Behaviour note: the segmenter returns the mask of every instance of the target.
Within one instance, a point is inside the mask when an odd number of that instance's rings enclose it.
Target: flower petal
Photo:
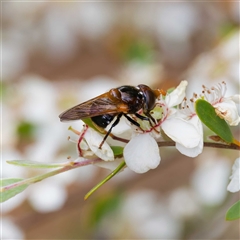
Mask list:
[[[191,148],[187,148],[182,145],[178,143],[176,143],[176,147],[179,152],[184,155],[190,157],[195,157],[202,153],[203,147],[203,141],[200,141],[198,145],[195,147]]]
[[[214,106],[216,111],[218,115],[219,116],[225,120],[230,126],[236,126],[238,125],[240,121],[240,117],[239,117],[237,108],[235,102],[231,100],[227,99],[226,98],[223,102],[215,104]]]
[[[228,97],[225,99],[229,99],[233,101],[237,104],[240,104],[240,95],[239,94],[235,94],[235,95]]]
[[[172,107],[177,105],[181,103],[183,100],[186,94],[185,93],[186,88],[188,84],[189,83],[185,80],[183,81],[181,81],[181,82],[176,89],[175,89],[168,95],[167,95],[165,100],[168,106],[168,107]]]
[[[97,132],[91,128],[88,128],[84,135],[84,139],[85,139],[89,146],[89,147],[94,154],[103,160],[108,161],[113,161],[114,159],[114,155],[112,150],[105,140],[104,144],[103,144],[101,149],[99,149],[99,147],[103,139],[103,137]]]
[[[140,134],[133,136],[129,143],[125,146],[123,154],[125,159],[126,165],[133,171],[139,173],[143,173],[148,171],[148,170],[156,168],[159,165],[160,161],[159,149],[157,144],[153,137],[149,134],[147,133],[143,133],[145,134]]]
[[[232,192],[236,192],[240,190],[240,158],[237,158],[235,161],[235,162],[232,168],[232,173],[231,178],[230,176],[231,181],[228,186],[227,189],[228,191]]]
[[[161,126],[164,132],[174,141],[181,144],[183,146],[187,148],[193,148],[198,146],[202,140],[203,137],[202,132],[202,126],[198,118],[194,117],[190,120],[185,120],[181,118],[172,116],[164,121]]]

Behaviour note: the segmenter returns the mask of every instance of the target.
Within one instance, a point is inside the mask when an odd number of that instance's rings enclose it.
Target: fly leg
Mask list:
[[[111,126],[109,130],[108,130],[101,143],[99,146],[99,148],[100,150],[102,146],[105,141],[111,132],[113,127],[114,127],[119,123],[120,119],[121,118],[123,114],[121,112],[117,117],[116,119]]]
[[[129,121],[134,125],[136,126],[144,132],[145,131],[141,128],[140,124],[126,114],[123,115],[127,118],[128,122]]]
[[[145,113],[146,116],[143,116],[137,113],[135,113],[135,116],[140,119],[143,120],[144,120],[148,121],[150,125],[154,130],[155,132],[159,133],[159,132],[155,127],[153,124],[153,123],[156,124],[156,122],[154,118],[152,117],[150,113]]]

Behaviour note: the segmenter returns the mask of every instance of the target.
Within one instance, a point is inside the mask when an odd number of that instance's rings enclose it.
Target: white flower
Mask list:
[[[164,98],[166,99],[160,98],[156,103],[156,108],[152,111],[152,115],[155,119],[159,119],[159,122],[153,127],[146,121],[139,122],[141,126],[144,130],[144,133],[133,128],[137,133],[134,133],[132,138],[129,143],[125,146],[124,151],[124,158],[127,165],[130,169],[138,173],[143,173],[158,166],[161,160],[158,145],[155,139],[160,137],[160,127],[162,127],[166,134],[173,138],[173,140],[183,138],[183,134],[178,132],[176,128],[178,125],[175,126],[176,122],[172,121],[167,121],[178,111],[174,107],[182,102],[185,96],[185,90],[187,85],[187,81],[182,81],[178,87],[173,91]],[[170,134],[172,126],[174,129],[174,133]],[[177,131],[177,138],[175,138],[176,134]],[[158,115],[161,117],[156,117]],[[139,119],[134,119],[137,121]]]
[[[103,140],[103,138],[98,132],[91,128],[85,125],[81,132],[76,131],[75,129],[71,128],[69,129],[71,130],[78,135],[79,135],[79,139],[77,143],[78,152],[80,157],[87,157],[95,155],[101,159],[105,161],[113,161],[114,159],[114,154],[111,148],[105,140],[100,149],[99,147]]]
[[[201,122],[196,114],[194,107],[194,102],[199,98],[195,93],[188,103],[186,100],[182,102],[182,109],[181,109],[170,116],[160,125],[164,131],[172,140],[176,142],[176,148],[183,154],[190,157],[195,157],[199,155],[202,151],[203,147],[203,130]],[[240,119],[236,105],[240,103],[240,95],[236,95],[226,98],[224,97],[226,92],[226,83],[222,82],[214,87],[210,88],[203,86],[203,95],[200,96],[200,98],[204,97],[215,109],[216,113],[228,123],[229,125],[234,126],[238,125]]]
[[[187,119],[187,116],[178,117],[176,113],[176,116],[173,116],[165,121],[162,125],[162,128],[167,135],[174,141],[176,142],[176,148],[183,154],[190,157],[195,157],[199,155],[202,151],[203,147],[203,132],[202,125],[199,119],[195,114],[191,118]]]
[[[227,188],[228,191],[232,192],[236,192],[240,190],[240,158],[237,158],[235,161],[235,162],[232,168],[232,175],[230,177],[231,180]]]
[[[227,89],[226,84],[227,83],[223,82],[215,86],[210,89],[204,86],[203,85],[204,90],[203,93],[206,100],[211,103],[215,110],[218,116],[222,118],[231,126],[236,126],[240,123],[240,118],[236,104],[240,104],[240,95],[237,94],[233,96],[228,97],[224,97]]]
[[[166,98],[165,102],[168,103],[169,110],[168,117],[162,122],[161,126],[166,135],[172,139],[176,144],[176,148],[183,154],[190,157],[195,157],[202,152],[203,144],[203,134],[202,125],[200,121],[194,112],[194,108],[192,103],[187,103],[185,100],[183,103],[182,109],[178,110],[174,107],[179,104],[184,100],[185,96],[185,90],[187,85],[187,81],[182,81],[180,85],[170,94]]]
[[[214,105],[216,113],[217,113],[219,117],[223,118],[230,126],[236,126],[238,125],[240,121],[240,116],[239,118],[238,111],[236,106],[236,102],[233,101],[234,98],[230,97],[228,98],[223,98],[221,102]],[[237,96],[240,98],[240,95]]]
[[[101,150],[99,147],[103,140],[103,137],[96,131],[91,128],[88,128],[83,136],[92,152],[97,156],[103,160],[108,161],[113,161],[114,159],[114,155],[112,150],[105,140],[105,142],[103,144],[101,148]]]

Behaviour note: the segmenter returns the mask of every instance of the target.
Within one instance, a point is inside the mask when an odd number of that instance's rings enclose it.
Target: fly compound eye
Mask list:
[[[138,96],[141,100],[142,99],[144,98],[144,95],[142,91],[139,91]]]
[[[145,113],[149,112],[150,111],[154,108],[156,99],[156,97],[152,89],[149,87],[145,85],[142,84],[137,86],[139,87],[141,91],[140,91],[142,94],[145,102],[144,103],[144,109],[143,109]]]

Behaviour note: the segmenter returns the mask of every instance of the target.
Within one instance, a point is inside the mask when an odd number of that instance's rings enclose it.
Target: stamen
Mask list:
[[[78,135],[82,134],[81,133],[70,126],[68,129],[69,130],[73,132]],[[85,126],[85,125],[84,124],[84,126]]]
[[[225,95],[227,89],[226,84],[224,81],[220,83],[219,83],[214,86],[210,88],[208,88],[203,85],[203,89],[202,93],[204,98],[213,105],[217,103],[222,101],[222,99]],[[206,93],[207,91],[207,95]]]
[[[227,86],[225,81],[223,81],[222,84],[223,87],[222,96],[225,96],[227,90]]]
[[[72,140],[69,135],[68,137],[68,141],[69,141],[76,144],[78,142],[76,140]]]

